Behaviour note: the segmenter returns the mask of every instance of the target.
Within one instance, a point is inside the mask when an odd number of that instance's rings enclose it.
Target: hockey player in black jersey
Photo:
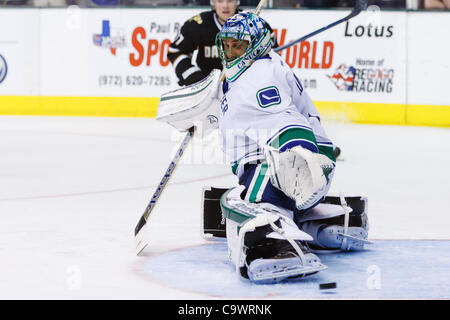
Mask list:
[[[211,0],[212,10],[203,12],[191,18],[185,22],[176,38],[170,45],[167,56],[171,62],[179,79],[178,84],[182,86],[190,85],[203,79],[214,69],[222,70],[222,65],[215,42],[216,35],[222,27],[225,21],[239,10],[239,0]],[[198,48],[198,54],[194,65],[191,60],[193,53]],[[275,37],[270,26],[269,29],[272,33],[272,43],[273,47],[277,47]]]

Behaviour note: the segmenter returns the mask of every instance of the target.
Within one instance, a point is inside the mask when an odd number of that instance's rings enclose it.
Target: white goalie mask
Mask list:
[[[255,60],[268,54],[272,45],[270,32],[262,18],[255,14],[247,12],[241,12],[236,14],[227,20],[221,30],[216,37],[216,46],[218,47],[219,55],[223,64],[227,81],[235,81]],[[226,44],[227,39],[232,39],[237,40],[232,48],[228,48]],[[242,48],[246,50],[238,57],[233,53],[235,48]]]

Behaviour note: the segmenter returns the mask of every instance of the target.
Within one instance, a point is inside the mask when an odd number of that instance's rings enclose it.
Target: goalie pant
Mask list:
[[[334,168],[329,173],[327,183],[324,188],[321,189],[319,194],[316,195],[316,201],[306,209],[298,210],[296,206],[296,202],[282,191],[274,186],[273,185],[270,179],[269,166],[267,162],[259,159],[257,164],[248,164],[244,165],[244,171],[239,180],[239,184],[245,187],[241,195],[241,198],[251,203],[259,203],[263,202],[287,209],[293,212],[295,217],[310,209],[322,201],[328,193],[334,173]]]

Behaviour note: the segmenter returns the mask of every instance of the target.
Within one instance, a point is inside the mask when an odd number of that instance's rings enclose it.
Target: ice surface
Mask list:
[[[225,289],[212,293],[179,286],[148,275],[154,260],[180,251],[198,248],[208,242],[200,237],[200,201],[202,186],[232,186],[237,182],[219,151],[214,134],[207,142],[194,139],[149,219],[150,243],[142,257],[135,257],[134,228],[163,174],[182,136],[167,125],[145,118],[22,117],[1,116],[0,124],[0,299],[27,298],[50,299],[187,299],[259,297],[258,288],[239,293]],[[450,222],[448,204],[450,174],[446,167],[450,161],[450,129],[438,128],[324,123],[328,133],[341,148],[344,161],[339,161],[331,192],[364,195],[369,198],[370,239],[427,239],[450,240]],[[450,255],[447,244],[443,240],[444,251],[427,242],[438,264],[447,263]],[[432,272],[426,277],[435,283],[443,275]],[[427,260],[417,271],[429,272],[431,266]],[[403,282],[410,293],[421,286]],[[178,271],[186,274],[198,272],[193,264],[191,269]],[[213,280],[217,266],[204,276]],[[386,278],[382,285],[389,287],[394,278]],[[398,264],[403,267],[402,260],[398,254]],[[222,264],[228,263],[224,254]],[[413,246],[405,252],[414,252]],[[229,279],[231,283],[239,280]]]
[[[450,254],[437,256],[437,252],[450,252],[450,241],[422,240],[376,240],[373,245],[367,246],[367,250],[356,252],[345,252],[329,254],[318,254],[323,264],[328,265],[328,269],[295,281],[266,285],[256,285],[245,279],[237,277],[234,265],[222,258],[227,255],[226,242],[210,244],[177,250],[155,257],[144,264],[143,269],[148,277],[161,283],[187,291],[207,294],[213,297],[234,296],[241,298],[279,298],[283,299],[304,298],[325,299],[329,298],[388,299],[425,299],[450,298],[450,276],[448,272],[450,265]],[[319,283],[337,282],[337,290],[319,290]],[[214,277],[205,277],[205,275],[214,271]],[[191,270],[188,274],[179,270]]]

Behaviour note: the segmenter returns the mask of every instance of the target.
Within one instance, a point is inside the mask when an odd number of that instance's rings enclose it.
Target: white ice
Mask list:
[[[207,242],[200,236],[200,200],[202,186],[232,186],[237,182],[219,151],[214,134],[208,141],[194,140],[158,202],[149,221],[150,243],[142,257],[135,256],[134,228],[150,199],[182,137],[168,125],[144,118],[101,118],[1,116],[0,121],[0,299],[204,299],[209,297],[153,282],[142,273],[142,265],[151,257],[174,249],[199,245]],[[339,161],[331,192],[367,196],[369,200],[370,239],[450,239],[449,195],[450,129],[443,128],[348,124],[325,122],[329,135],[342,148],[344,161]]]

